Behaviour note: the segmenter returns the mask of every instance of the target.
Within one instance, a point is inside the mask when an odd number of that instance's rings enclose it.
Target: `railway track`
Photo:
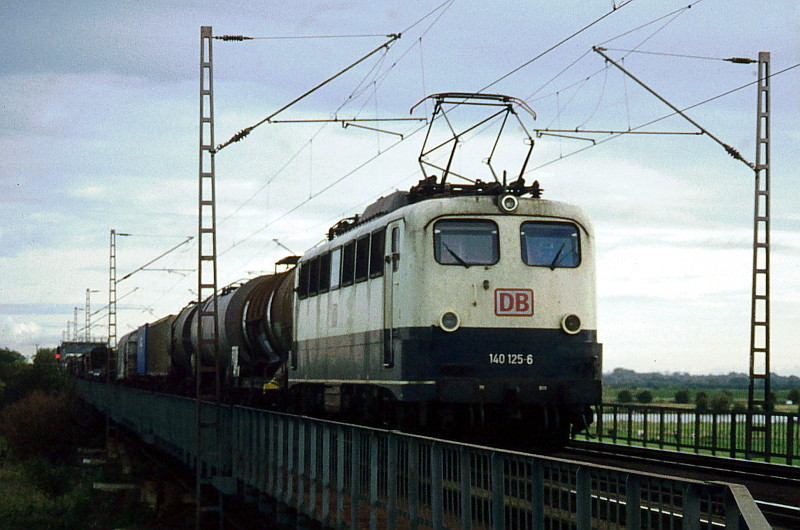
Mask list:
[[[800,468],[791,466],[713,456],[595,442],[573,441],[563,450],[556,452],[553,456],[645,472],[682,477],[698,480],[737,483],[746,486],[766,517],[775,528],[800,528]]]

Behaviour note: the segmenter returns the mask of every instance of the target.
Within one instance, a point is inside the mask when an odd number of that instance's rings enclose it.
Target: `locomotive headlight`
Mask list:
[[[442,315],[439,322],[440,326],[443,330],[448,332],[452,332],[458,329],[460,325],[460,320],[457,314],[453,312],[448,311]]]
[[[561,326],[564,332],[573,335],[578,333],[581,329],[581,321],[578,316],[573,314],[569,314],[564,316],[561,321]]]
[[[512,213],[516,210],[519,205],[519,201],[517,197],[513,195],[503,195],[498,198],[498,205],[501,211],[505,213]]]

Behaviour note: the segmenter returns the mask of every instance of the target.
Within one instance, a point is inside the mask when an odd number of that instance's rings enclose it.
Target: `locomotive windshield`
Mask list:
[[[521,247],[523,260],[527,265],[536,266],[545,266],[554,269],[558,267],[565,268],[574,268],[580,264],[580,244],[578,230],[575,225],[568,223],[538,222],[524,222],[521,227]]]
[[[434,242],[435,258],[438,263],[446,265],[460,265],[466,267],[473,265],[491,265],[497,263],[499,256],[499,242],[497,225],[493,221],[471,220],[440,220],[434,226]]]

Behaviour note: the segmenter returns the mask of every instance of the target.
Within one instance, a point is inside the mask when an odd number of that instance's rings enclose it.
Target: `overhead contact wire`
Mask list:
[[[622,8],[633,2],[635,0],[628,0],[615,7],[610,11],[583,27],[536,56],[510,71],[491,83],[487,85],[477,92],[480,93],[495,85],[501,81],[509,77],[562,45],[595,25]]]
[[[338,180],[284,214],[279,218],[272,221],[257,231],[236,243],[221,253],[225,253],[253,237],[284,217],[292,213],[342,180],[348,177],[379,156],[387,152],[399,143],[417,133],[425,127],[421,126],[397,142],[368,160]],[[435,13],[442,10],[420,36],[419,40],[433,28],[454,2],[454,0],[447,0],[406,28],[400,34],[407,32]],[[302,149],[295,153],[292,157],[273,177],[258,190],[243,204],[238,207],[232,214],[225,218],[223,222],[228,219],[248,203],[282,172],[300,153]],[[391,64],[385,72],[376,74],[373,81],[377,86],[383,82],[393,68],[413,49],[413,44],[405,50],[396,61]],[[348,97],[336,111],[340,111],[352,98]],[[325,128],[324,124],[312,138],[312,140]],[[370,76],[369,72],[358,86],[364,85],[364,81]],[[380,62],[385,61],[385,53]],[[376,69],[372,67],[371,72]],[[361,96],[357,94],[353,97]]]
[[[297,205],[293,207],[246,237],[233,244],[218,255],[222,255],[226,253],[262,232],[270,226],[283,219],[314,199],[318,197],[346,179],[350,177],[376,159],[392,149],[404,141],[404,139],[411,137],[427,127],[424,125],[416,129],[404,138],[392,144],[382,152],[375,155],[366,160],[339,178]]]
[[[223,219],[220,224],[228,220],[250,202],[285,170],[300,154],[306,147],[308,143],[290,157],[290,159],[279,169],[275,172],[271,178],[230,214]],[[443,8],[444,9],[425,30],[420,36],[418,40],[421,41],[422,37],[428,33],[454,2],[454,0],[447,0],[406,28],[401,33],[406,33],[424,20]],[[349,97],[337,108],[336,113],[340,111],[351,101],[359,96],[364,92],[356,93],[361,86],[370,86],[366,81],[375,70],[379,68],[381,64],[385,62],[387,55],[385,52],[380,60],[375,64],[351,93]],[[376,73],[373,81],[380,84],[384,81],[388,74],[408,53],[414,46],[410,46],[401,55],[384,73]],[[326,125],[322,125],[312,137],[309,141],[310,142],[320,134],[325,129]]]
[[[684,58],[729,62],[741,64],[750,64],[758,62],[757,60],[748,58],[734,57],[727,58],[695,55],[670,53],[662,52],[646,51],[635,49],[606,48],[607,50],[612,51],[643,54],[650,55]]]
[[[638,48],[660,31],[675,20],[678,16],[697,3],[703,0],[698,0],[695,4],[676,10],[621,34],[604,42],[609,42],[622,36],[627,35],[648,26],[670,17],[674,17],[636,46]],[[554,95],[556,93],[551,93],[536,99],[532,99],[535,95],[562,75],[585,57],[590,54],[592,50],[590,49],[583,54],[568,65],[526,98],[525,101],[530,102],[540,100]],[[597,70],[585,77],[565,87],[562,87],[558,92],[562,92],[579,84],[584,83],[602,72],[607,71],[607,66]]]
[[[633,75],[603,52],[605,48],[594,47],[593,50],[603,57],[609,62],[624,73],[663,103],[667,105],[683,118],[688,121],[698,129],[725,149],[728,154],[734,158],[744,163],[754,170],[756,166],[744,158],[736,149],[722,141],[696,121],[688,116],[681,110],[643,82]]]
[[[600,47],[619,38],[626,36],[652,24],[656,23],[664,19],[687,10],[700,3],[703,0],[698,0],[684,7],[679,8],[673,11],[634,28],[611,38],[598,44]]]
[[[607,138],[597,141],[593,144],[576,150],[561,157],[544,163],[525,172],[527,174],[557,162],[564,158],[567,158],[615,139],[626,134],[634,132],[638,130],[674,116],[679,112],[673,112],[632,128],[627,131],[617,132]],[[740,86],[702,101],[681,109],[681,112],[685,112],[734,93],[759,83],[759,79]],[[779,71],[771,74],[766,78],[772,78],[785,73],[794,69],[800,67],[800,63],[798,63]]]
[[[274,36],[252,37],[247,38],[246,40],[278,40],[301,39],[324,39],[347,38],[387,37],[387,34],[346,34],[344,35],[322,35],[300,36]]]
[[[432,15],[444,7],[447,6],[446,10],[453,4],[455,0],[447,0],[441,4],[422,17],[412,24],[403,30],[402,33],[405,33],[409,31],[424,20]],[[441,14],[437,18],[432,25],[436,23],[441,16]]]
[[[392,34],[388,41],[373,50],[348,66],[304,93],[257,123],[240,131],[233,136],[226,142],[220,145],[214,150],[214,154],[231,144],[242,140],[256,128],[268,122],[273,118],[285,110],[353,68],[376,53],[388,47],[396,40],[400,38],[400,34]]]

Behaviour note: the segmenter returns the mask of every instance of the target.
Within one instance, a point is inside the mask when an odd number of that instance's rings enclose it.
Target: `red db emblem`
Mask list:
[[[534,314],[533,303],[533,291],[530,289],[496,289],[494,298],[495,302],[495,315],[500,316],[531,316]]]

